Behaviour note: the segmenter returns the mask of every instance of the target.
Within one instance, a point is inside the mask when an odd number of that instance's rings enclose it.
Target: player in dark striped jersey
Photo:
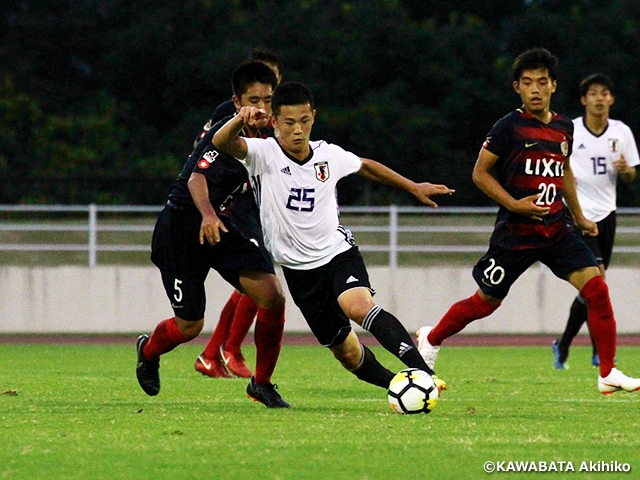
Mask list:
[[[234,291],[222,309],[217,325],[204,350],[195,363],[195,369],[205,375],[215,378],[230,378],[229,372],[235,376],[248,378],[252,376],[251,370],[247,367],[241,350],[241,346],[252,324],[257,311],[257,307],[251,297],[238,290]],[[229,213],[236,223],[246,224],[248,222],[259,224],[259,216],[252,191],[248,190],[243,194],[234,196],[232,208]],[[243,103],[235,96],[216,107],[212,116],[204,126],[194,142],[194,150],[216,123],[236,113],[238,105],[250,105],[250,99]],[[278,56],[270,51],[259,49],[253,49],[249,61],[259,61],[272,69],[279,84],[282,78],[282,65]],[[269,128],[268,134],[272,137],[273,129]],[[246,227],[254,228],[251,224]]]
[[[615,368],[616,326],[607,286],[600,273],[595,257],[578,232],[593,236],[598,234],[597,225],[584,216],[577,197],[575,181],[570,165],[573,131],[571,120],[550,110],[551,98],[556,89],[557,59],[545,49],[537,48],[522,53],[513,64],[513,86],[524,104],[497,122],[490,131],[480,151],[473,173],[473,182],[500,206],[489,249],[474,267],[473,275],[480,289],[471,297],[455,303],[435,327],[422,327],[418,332],[418,347],[426,362],[433,366],[442,341],[460,331],[473,321],[488,316],[497,309],[518,277],[537,261],[546,264],[555,275],[573,285],[586,301],[588,308],[588,324],[600,354],[600,374],[597,384],[602,394],[640,390],[640,379],[628,377]],[[573,218],[574,230],[568,213]]]
[[[284,323],[284,294],[275,273],[270,256],[262,244],[261,232],[257,219],[248,229],[227,213],[227,206],[247,189],[247,171],[238,161],[216,150],[210,140],[220,123],[208,132],[190,156],[174,184],[167,203],[157,221],[152,240],[152,260],[160,270],[165,289],[175,316],[159,323],[151,336],[141,334],[137,343],[138,356],[137,377],[140,385],[147,395],[157,395],[160,389],[159,364],[161,355],[196,337],[203,328],[206,298],[204,284],[210,269],[215,269],[229,284],[251,296],[257,306],[257,318],[255,332],[256,354],[256,371],[247,388],[247,394],[271,408],[288,408],[289,404],[282,399],[270,381],[279,355]],[[241,100],[256,98],[255,104],[264,108],[270,104],[273,90],[278,83],[272,70],[260,62],[250,62],[237,68],[233,75],[234,95]],[[265,121],[245,129],[244,134],[250,137],[261,137],[269,122]]]
[[[483,145],[483,149],[499,158],[496,162],[497,178],[500,184],[512,198],[530,198],[529,202],[538,207],[533,216],[526,216],[517,211],[511,211],[501,203],[490,242],[505,248],[518,250],[545,247],[553,244],[573,230],[571,224],[565,220],[566,212],[562,201],[565,159],[569,156],[573,130],[573,123],[566,117],[552,112],[548,124],[540,122],[529,112],[522,108],[512,112],[496,123],[489,133]]]

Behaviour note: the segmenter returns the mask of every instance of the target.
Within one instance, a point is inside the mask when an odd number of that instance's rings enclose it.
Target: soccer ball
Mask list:
[[[388,390],[388,400],[395,413],[404,414],[430,413],[436,405],[439,395],[438,389],[432,377],[425,371],[415,368],[409,368],[401,371],[394,376],[390,383]]]

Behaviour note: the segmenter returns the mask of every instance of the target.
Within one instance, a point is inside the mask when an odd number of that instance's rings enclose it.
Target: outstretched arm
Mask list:
[[[535,202],[539,199],[539,193],[519,199],[516,199],[509,194],[493,175],[492,170],[499,157],[482,147],[472,174],[472,180],[479,189],[489,197],[512,212],[537,220],[541,221],[543,216],[548,214],[550,208],[538,206]]]
[[[263,128],[267,125],[269,118],[265,110],[254,107],[242,107],[236,116],[231,119],[216,132],[213,137],[212,142],[215,147],[224,153],[231,155],[236,158],[243,159],[247,156],[247,145],[244,139],[239,134],[245,126],[255,129]]]
[[[437,204],[428,197],[433,195],[448,194],[453,194],[455,190],[450,189],[444,185],[437,185],[426,182],[422,183],[417,183],[403,176],[391,169],[371,159],[361,158],[362,164],[358,174],[370,180],[404,190],[412,194],[423,203],[432,207],[437,208]]]

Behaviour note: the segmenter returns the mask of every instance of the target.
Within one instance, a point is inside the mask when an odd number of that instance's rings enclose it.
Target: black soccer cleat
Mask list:
[[[160,388],[159,365],[159,360],[154,361],[150,361],[145,358],[143,353],[143,349],[149,339],[149,335],[143,334],[138,337],[136,345],[138,361],[137,362],[136,373],[139,384],[145,393],[150,396],[156,396],[159,392]]]
[[[255,384],[255,377],[252,377],[246,391],[249,397],[253,399],[254,401],[263,403],[268,408],[290,408],[290,404],[283,400],[281,396],[276,392],[277,385],[271,383],[261,384]]]

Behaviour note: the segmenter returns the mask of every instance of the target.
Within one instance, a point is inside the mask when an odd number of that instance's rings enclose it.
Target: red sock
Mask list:
[[[163,354],[172,350],[180,344],[187,342],[188,340],[180,331],[174,317],[161,321],[156,327],[150,338],[144,347],[143,353],[146,358],[151,361],[157,360]]]
[[[203,352],[204,357],[212,359],[217,357],[220,346],[224,343],[228,336],[237,306],[242,296],[242,294],[237,290],[234,291],[221,311],[218,323],[212,335]]]
[[[252,324],[257,312],[257,307],[254,301],[247,295],[242,295],[240,301],[238,302],[228,336],[224,344],[225,351],[232,353],[240,353],[242,344]]]
[[[588,325],[590,333],[596,343],[596,347],[600,360],[600,376],[604,378],[609,375],[611,369],[615,366],[614,362],[616,347],[616,324],[610,299],[607,285],[601,276],[596,276],[588,281],[580,292],[587,304],[588,316]]]
[[[274,370],[279,356],[284,326],[284,308],[273,310],[269,310],[258,307],[254,339],[256,346],[256,359],[255,382],[259,384],[266,383],[270,383],[272,374]]]
[[[478,319],[486,317],[495,311],[500,306],[494,306],[483,300],[477,292],[472,296],[453,304],[437,325],[431,330],[427,338],[430,344],[434,346],[439,345],[447,338],[457,333],[466,327],[470,323]]]

